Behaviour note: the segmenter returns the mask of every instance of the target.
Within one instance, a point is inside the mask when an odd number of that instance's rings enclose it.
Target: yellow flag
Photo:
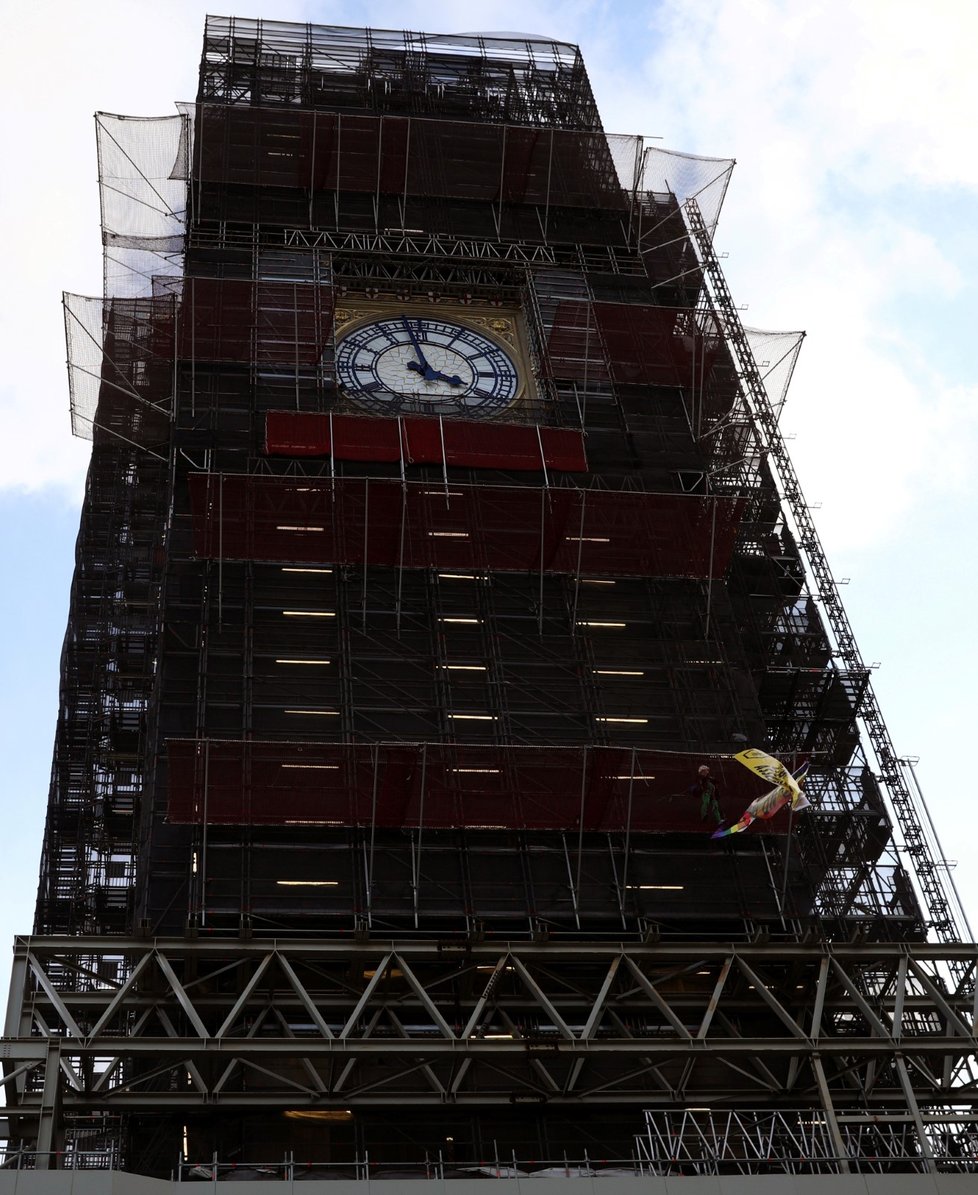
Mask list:
[[[748,748],[733,757],[755,774],[772,784],[785,789],[791,794],[793,805],[801,795],[800,787],[790,772],[780,761],[758,749]]]

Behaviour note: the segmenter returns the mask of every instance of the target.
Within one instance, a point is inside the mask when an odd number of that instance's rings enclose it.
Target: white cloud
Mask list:
[[[98,110],[143,115],[170,114],[175,100],[190,98],[196,93],[197,64],[207,0],[168,0],[164,13],[145,2],[102,0],[81,4],[36,0],[5,13],[4,100],[0,129],[7,175],[0,197],[0,224],[5,230],[5,285],[0,292],[0,331],[5,347],[4,369],[0,379],[0,414],[5,436],[5,461],[0,487],[34,492],[54,485],[73,498],[79,496],[88,458],[88,444],[70,439],[61,291],[101,294],[102,275],[93,112]],[[275,0],[280,19],[300,18],[302,5]],[[262,5],[248,5],[258,16]]]
[[[647,87],[640,96],[632,79],[619,88],[620,71],[604,56],[591,66],[607,127],[630,126],[665,137],[665,145],[708,154],[734,153],[739,159],[719,228],[718,246],[731,252],[727,275],[736,300],[750,304],[749,321],[760,327],[804,327],[809,333],[784,416],[785,426],[800,433],[794,454],[810,497],[827,499],[818,521],[832,547],[858,547],[896,535],[906,511],[929,485],[945,486],[952,475],[964,486],[963,468],[935,468],[936,459],[966,459],[978,450],[978,430],[962,399],[967,387],[937,360],[925,360],[903,315],[904,305],[918,319],[939,313],[940,303],[970,300],[978,253],[960,261],[960,243],[947,244],[934,189],[978,190],[978,159],[969,151],[978,87],[970,59],[978,30],[978,8],[940,0],[925,11],[903,0],[797,4],[780,0],[667,0],[648,15],[648,47],[641,70]],[[954,451],[939,451],[947,436],[949,404],[957,419]],[[872,517],[853,520],[852,511],[867,511]]]

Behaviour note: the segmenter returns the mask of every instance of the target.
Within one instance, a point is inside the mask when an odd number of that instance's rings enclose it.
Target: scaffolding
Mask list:
[[[65,297],[73,429],[94,442],[62,670],[62,696],[35,932],[19,953],[5,1067],[9,1113],[32,1165],[50,1166],[67,1125],[67,1158],[109,1157],[146,1173],[168,1171],[184,1130],[214,1176],[244,1139],[275,1156],[301,1145],[314,1163],[360,1167],[363,1157],[420,1165],[444,1109],[480,1165],[497,1149],[542,1159],[595,1144],[590,1158],[616,1156],[645,1173],[758,1173],[800,1145],[814,1170],[858,1169],[874,1124],[879,1156],[933,1171],[941,1132],[969,1157],[975,957],[922,799],[894,753],[777,427],[803,336],[742,328],[710,240],[733,165],[603,132],[577,48],[545,39],[393,33],[208,17],[197,102],[162,120],[97,117],[106,272],[102,298]],[[524,385],[509,407],[483,420],[403,399],[365,403],[335,366],[345,327],[384,311],[508,329]],[[750,743],[807,772],[809,808],[713,841],[764,788],[732,756]],[[285,1116],[257,1132],[253,1106],[288,1112],[299,1098],[352,1107],[349,1133],[311,1141]],[[685,1118],[693,1100],[725,1101],[730,1120]],[[895,1046],[921,1048],[910,1068]],[[531,1125],[515,1105],[540,1105]]]
[[[708,1109],[685,1109],[681,1112],[646,1112],[646,1133],[637,1139],[638,1157],[653,1175],[672,1176],[863,1174],[974,1173],[978,1170],[978,1146],[973,1115],[951,1106],[916,1116],[904,1110],[883,1109],[834,1117],[814,1113],[810,1108],[715,1111]]]
[[[944,941],[960,940],[962,930],[969,931],[968,923],[925,804],[908,763],[897,755],[882,717],[841,598],[777,424],[777,414],[762,383],[721,272],[705,225],[692,198],[686,205],[692,234],[709,276],[713,297],[726,329],[728,339],[737,357],[753,409],[753,427],[758,447],[768,452],[776,463],[784,498],[789,508],[842,663],[850,674],[865,674],[858,703],[861,720],[874,751],[911,866],[911,871],[930,919],[931,928]]]
[[[208,17],[200,73],[200,99],[233,106],[269,104],[344,112],[443,112],[471,121],[600,131],[600,121],[578,46],[544,38],[482,34],[441,35],[233,18]]]
[[[41,1117],[42,1134],[17,1165],[45,1168],[57,1143],[53,1110],[58,1071],[67,1076],[58,1095],[66,1114],[82,1113],[88,1135],[66,1157],[91,1149],[93,1108],[168,1128],[189,1124],[193,1143],[180,1160],[212,1180],[250,1162],[296,1179],[281,1149],[282,1127],[296,1111],[355,1111],[331,1120],[331,1157],[313,1157],[327,1117],[311,1118],[300,1156],[305,1177],[376,1177],[376,1168],[423,1167],[452,1136],[459,1166],[563,1157],[588,1170],[614,1160],[647,1175],[974,1172],[975,1039],[971,1019],[978,956],[973,945],[779,943],[775,944],[538,942],[390,943],[322,938],[294,943],[203,935],[149,941],[119,937],[17,939],[6,1057],[8,1102],[19,1117]],[[247,1125],[247,1138],[232,1160],[214,1111]],[[159,1138],[143,1133],[143,1157],[152,1157]]]

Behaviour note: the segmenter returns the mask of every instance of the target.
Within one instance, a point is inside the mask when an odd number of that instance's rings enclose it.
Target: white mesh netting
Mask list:
[[[628,134],[605,134],[609,150],[620,184],[633,197],[639,185],[644,143],[642,137]]]
[[[645,149],[639,184],[641,190],[656,193],[669,193],[675,195],[680,204],[691,198],[696,200],[712,238],[735,162],[731,159],[703,157],[651,146]]]
[[[104,294],[134,296],[151,295],[153,275],[180,273],[185,231],[190,122],[187,114],[150,118],[143,118],[97,113],[96,120],[104,258]]]
[[[82,438],[92,439],[103,359],[103,300],[96,298],[65,294],[63,300],[69,383],[69,392],[72,433]]]
[[[745,333],[766,390],[770,402],[779,418],[805,334],[800,331],[777,332],[744,327]]]
[[[98,298],[63,294],[72,432],[83,439],[93,439],[97,430],[143,448],[160,439],[170,417],[176,298],[170,294],[151,298]]]

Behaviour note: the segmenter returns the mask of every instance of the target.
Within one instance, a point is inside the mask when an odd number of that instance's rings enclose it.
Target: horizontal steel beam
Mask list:
[[[461,1092],[448,1098],[435,1091],[426,1092],[419,1089],[406,1097],[405,1093],[325,1096],[319,1102],[307,1099],[298,1092],[281,1095],[267,1092],[197,1093],[148,1092],[144,1093],[121,1093],[112,1098],[88,1099],[67,1095],[62,1100],[62,1110],[67,1113],[158,1111],[162,1114],[215,1108],[322,1109],[335,1108],[403,1108],[408,1099],[411,1105],[464,1107],[561,1106],[582,1108],[581,1097],[561,1093],[535,1094],[526,1090],[505,1092],[471,1093]],[[677,1100],[669,1095],[635,1090],[623,1093],[589,1093],[587,1104],[674,1108]],[[696,1091],[696,1104],[716,1104],[719,1110],[756,1103],[757,1089],[734,1089],[717,1086]],[[0,1116],[36,1117],[41,1110],[38,1104],[0,1109]],[[901,1101],[900,1091],[886,1089],[890,1108]],[[946,1117],[934,1116],[924,1119],[929,1123],[940,1124],[949,1123]],[[889,1117],[893,1123],[906,1123],[911,1119],[909,1115]],[[867,1115],[861,1123],[881,1122],[883,1118]]]
[[[102,956],[131,958],[155,950],[169,956],[207,958],[247,958],[277,950],[291,958],[371,958],[390,951],[407,958],[449,959],[453,958],[494,959],[505,952],[539,961],[608,959],[623,953],[635,959],[663,964],[738,957],[753,963],[807,961],[830,957],[841,963],[883,961],[894,963],[903,957],[932,962],[950,961],[971,962],[978,968],[978,943],[939,944],[924,942],[796,943],[792,942],[734,943],[647,942],[616,938],[605,941],[553,938],[544,942],[493,938],[481,941],[372,938],[368,941],[290,938],[184,937],[41,936],[17,935],[14,945],[15,955],[30,952],[39,957],[58,956],[81,957]]]
[[[303,1000],[295,992],[281,986],[266,988],[246,1003],[249,1008],[262,1007],[269,1003],[282,1010],[303,1011]],[[61,992],[61,1000],[75,1011],[83,1009],[103,1010],[114,993],[111,988],[96,992]],[[673,1010],[700,1009],[705,991],[676,991],[665,987],[662,993]],[[350,997],[313,989],[309,992],[320,1010],[348,1011],[351,1006]],[[231,1009],[237,997],[216,995],[194,995],[193,1004],[197,1011]],[[590,1011],[592,996],[549,995],[550,1002],[558,1009]],[[613,1006],[620,1014],[649,1011],[649,1000],[639,993],[627,998],[616,997]],[[125,998],[126,1008],[132,1010],[159,1007],[160,995],[129,993]],[[539,1004],[523,993],[507,993],[505,1004],[508,1009],[539,1009]],[[932,999],[922,996],[906,996],[903,1001],[903,1011],[931,1011],[935,1007]],[[755,1009],[756,1004],[745,996],[725,992],[723,1002],[727,1010]],[[826,1012],[852,1010],[852,1001],[830,995],[822,1004]],[[947,1005],[970,1012],[973,998],[969,996],[944,996]],[[389,998],[390,1006],[404,1009],[418,1004],[406,992]],[[38,1009],[53,1007],[39,992],[31,1005]],[[811,994],[794,1004],[794,1011],[807,1008],[811,1000]],[[896,998],[891,994],[880,1005],[884,1008]]]
[[[430,1059],[452,1057],[480,1057],[488,1059],[535,1057],[653,1056],[658,1058],[741,1057],[776,1055],[803,1057],[810,1053],[843,1058],[886,1058],[898,1051],[908,1056],[968,1058],[975,1054],[975,1039],[946,1036],[897,1040],[891,1037],[824,1037],[803,1042],[794,1037],[664,1038],[569,1039],[555,1036],[554,1040],[526,1039],[505,1040],[371,1037],[367,1038],[281,1038],[121,1037],[0,1039],[0,1058],[17,1062],[45,1059],[49,1042],[58,1042],[63,1058],[160,1056],[175,1059],[214,1056],[231,1058],[278,1057],[297,1059],[336,1058],[377,1055]]]

